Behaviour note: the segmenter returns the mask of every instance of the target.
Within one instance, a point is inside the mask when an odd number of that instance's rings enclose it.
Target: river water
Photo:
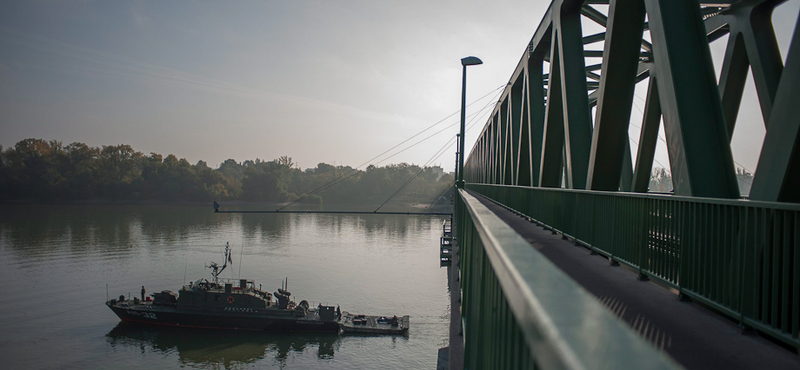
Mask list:
[[[423,216],[276,214],[213,214],[210,206],[164,205],[109,205],[4,206],[0,219],[0,327],[0,361],[5,369],[120,368],[178,368],[219,369],[266,368],[295,369],[435,369],[438,348],[448,346],[449,298],[445,268],[439,268],[438,247],[442,218]],[[408,336],[366,336],[327,334],[272,333],[163,328],[123,323],[103,304],[107,297],[138,296],[143,284],[149,293],[168,289],[176,292],[183,283],[212,276],[204,266],[212,261],[222,263],[225,242],[233,247],[233,264],[220,277],[253,279],[271,292],[277,290],[285,277],[295,300],[340,305],[345,312],[385,315],[411,315],[411,324]]]

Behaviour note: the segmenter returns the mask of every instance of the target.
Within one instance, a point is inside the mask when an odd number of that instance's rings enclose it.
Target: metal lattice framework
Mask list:
[[[647,191],[660,125],[663,120],[675,194],[687,196],[736,199],[740,197],[730,144],[748,72],[751,69],[767,131],[749,197],[755,200],[800,203],[800,105],[792,103],[800,94],[800,41],[796,28],[785,64],[780,55],[771,19],[773,9],[786,0],[699,1],[695,0],[553,0],[501,98],[468,157],[464,170],[466,182],[538,187],[641,192]],[[636,83],[649,84],[635,163],[631,156],[628,131]],[[727,35],[728,41],[721,76],[717,80],[708,43]],[[605,32],[587,35],[582,32],[581,16],[605,27]],[[586,63],[601,57],[602,63]]]
[[[696,0],[553,0],[464,165],[465,188],[459,189],[455,215],[465,343],[465,364],[471,368],[574,368],[582,362],[588,367],[627,368],[613,346],[601,356],[583,350],[596,342],[590,334],[569,336],[570,327],[593,309],[566,295],[574,293],[557,271],[541,266],[539,252],[497,221],[473,199],[475,194],[483,195],[608,258],[637,270],[640,276],[659,281],[737,321],[742,328],[751,328],[800,349],[800,130],[800,38],[796,25],[786,59],[782,61],[771,20],[772,11],[785,0],[700,1]],[[766,133],[748,200],[741,200],[730,144],[748,73],[752,71]],[[675,195],[646,194],[662,121],[666,139]],[[639,140],[631,140],[628,133],[636,84],[648,84]],[[709,44],[728,35],[720,77],[715,74]],[[581,28],[584,17],[606,31],[587,35]],[[562,309],[573,306],[586,311],[561,319]],[[548,286],[562,286],[562,294],[548,295]],[[629,142],[637,142],[635,163]],[[566,355],[548,348],[562,346]]]

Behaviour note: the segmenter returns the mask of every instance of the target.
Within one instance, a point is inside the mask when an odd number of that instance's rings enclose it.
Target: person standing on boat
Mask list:
[[[145,301],[145,295],[146,293],[145,288],[146,287],[142,286],[141,293],[141,300],[144,301]]]

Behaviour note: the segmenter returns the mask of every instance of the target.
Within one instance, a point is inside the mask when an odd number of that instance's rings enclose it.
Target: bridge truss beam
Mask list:
[[[520,61],[502,97],[468,157],[465,172],[467,182],[612,191],[645,192],[644,177],[650,173],[654,153],[652,135],[663,121],[675,195],[721,198],[740,198],[730,146],[748,70],[752,71],[769,139],[781,145],[763,146],[761,158],[784,158],[772,167],[762,160],[754,173],[753,198],[764,201],[800,202],[800,178],[794,176],[798,151],[797,114],[785,107],[777,118],[771,119],[778,100],[791,101],[791,86],[800,83],[798,73],[785,73],[770,17],[774,8],[787,0],[700,1],[694,0],[553,0]],[[647,110],[642,125],[642,136],[638,142],[628,137],[634,85],[649,83]],[[712,64],[709,43],[727,35],[728,41],[721,75],[718,80]],[[581,16],[607,29],[603,32],[583,36]],[[636,164],[631,162],[631,142],[636,143]],[[790,52],[798,55],[796,31]],[[601,56],[602,63],[586,63]]]
[[[522,360],[528,367],[535,356],[555,367],[571,367],[535,352],[554,344],[539,342],[541,334],[532,329],[532,309],[519,299],[537,282],[513,280],[532,271],[516,262],[537,259],[535,248],[518,246],[518,241],[492,239],[505,230],[479,211],[469,194],[480,193],[644,274],[665,283],[739,321],[789,345],[800,348],[800,209],[800,180],[800,31],[796,26],[785,62],[781,58],[771,20],[773,9],[787,0],[745,0],[715,1],[681,0],[553,0],[524,52],[506,88],[464,165],[466,183],[455,206],[462,280],[466,361],[478,367],[505,361],[499,351],[520,350],[523,336],[531,350]],[[741,200],[730,146],[748,72],[752,73],[767,131],[749,195],[751,201]],[[665,133],[675,195],[645,195],[648,189],[660,127]],[[639,140],[632,140],[628,134],[634,90],[637,84],[648,84]],[[720,78],[715,75],[709,44],[728,36]],[[486,351],[488,362],[482,362],[478,342],[485,335],[496,335],[501,344]],[[598,24],[606,31],[583,35],[582,18]],[[499,305],[509,315],[495,317],[484,312]],[[510,331],[494,330],[498,317]],[[513,258],[498,256],[513,249]],[[557,277],[547,281],[561,284]]]

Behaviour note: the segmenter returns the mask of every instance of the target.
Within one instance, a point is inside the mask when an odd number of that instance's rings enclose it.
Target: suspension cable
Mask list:
[[[455,139],[455,137],[453,137],[435,153],[433,157],[426,162],[413,176],[407,180],[390,196],[374,211],[376,212],[378,211],[395,196],[399,193],[424,171],[425,167],[434,162],[446,152],[446,150],[452,146]],[[475,118],[488,107],[493,105],[497,103],[489,103],[472,116],[470,128],[476,122]],[[432,134],[429,138],[437,134]],[[428,138],[421,140],[423,141]]]
[[[340,175],[317,188],[293,201],[292,201],[277,209],[276,211],[282,210],[310,196],[340,183],[358,174],[360,168],[383,156],[398,147],[447,120],[460,112],[458,109],[457,111],[440,120],[385,151],[375,156],[367,161],[345,173]],[[419,144],[455,125],[451,124],[444,129],[440,130],[429,136],[411,145],[400,151],[375,163],[381,163]],[[471,106],[484,99],[488,96],[506,87],[506,84],[504,84],[468,104],[467,107]],[[486,107],[484,107],[476,113],[469,115],[474,117],[477,114],[483,111]],[[496,104],[495,101],[489,104]]]

